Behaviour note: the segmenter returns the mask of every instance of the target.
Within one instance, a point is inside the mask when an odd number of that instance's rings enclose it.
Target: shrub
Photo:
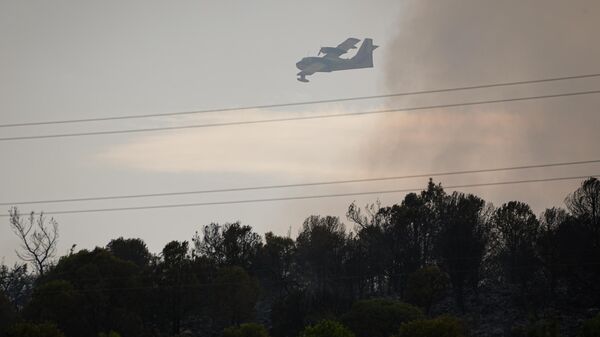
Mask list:
[[[579,337],[600,337],[600,314],[597,315],[597,316],[584,322],[581,328],[579,335]]]
[[[449,284],[449,279],[446,273],[442,272],[437,266],[428,266],[418,270],[409,275],[406,292],[407,301],[424,309],[427,314],[432,306],[436,302],[442,299],[448,288]]]
[[[409,304],[398,301],[386,299],[373,299],[369,300],[356,301],[349,312],[342,317],[342,321],[347,326],[359,337],[388,337],[397,331],[402,323],[425,318],[421,310]]]
[[[118,333],[114,331],[111,331],[107,333],[102,333],[102,332],[98,334],[98,337],[120,337],[122,336]]]
[[[8,332],[7,337],[66,337],[55,325],[48,323],[34,324],[36,323],[19,323],[11,327]]]
[[[402,324],[397,335],[394,337],[464,337],[466,334],[464,327],[461,321],[456,318],[449,316],[442,316],[434,319],[414,321]]]
[[[269,336],[266,328],[262,325],[254,323],[246,323],[239,326],[235,326],[224,329],[223,334],[222,332],[222,337],[267,337]]]
[[[335,321],[329,320],[323,320],[318,323],[307,327],[300,333],[300,337],[356,337],[350,330],[340,323]]]

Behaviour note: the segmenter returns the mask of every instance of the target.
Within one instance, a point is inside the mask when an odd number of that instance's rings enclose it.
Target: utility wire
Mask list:
[[[341,180],[275,185],[269,185],[200,190],[192,191],[168,192],[153,193],[89,197],[24,201],[1,202],[0,206],[55,203],[71,202],[92,201],[120,199],[126,199],[152,197],[174,196],[228,192],[246,191],[270,189],[276,189],[340,184],[370,182],[406,179],[428,177],[434,177],[456,175],[480,173],[517,170],[537,168],[541,168],[600,163],[600,159],[589,160],[551,163],[483,169],[453,171],[384,177]]]
[[[462,107],[489,104],[533,100],[537,100],[562,97],[577,96],[593,94],[599,94],[600,90],[590,90],[564,93],[503,99],[475,101],[471,102],[456,103],[403,108],[394,108],[390,109],[355,112],[306,116],[265,119],[246,121],[238,121],[189,125],[166,127],[132,129],[101,131],[39,135],[22,136],[6,137],[0,138],[0,141],[9,141],[73,137],[84,136],[107,135],[149,132],[188,129],[199,128],[220,127],[238,125],[244,125],[309,120],[355,116],[401,112],[442,108]]]
[[[176,208],[205,206],[239,204],[297,200],[301,200],[355,196],[381,194],[402,193],[419,191],[423,188],[412,188],[408,189],[404,189],[382,190],[359,192],[296,196],[286,197],[279,197],[259,199],[249,199],[209,202],[169,204],[142,206],[90,209],[68,210],[44,212],[45,215],[74,214],[121,211]],[[518,180],[495,182],[467,184],[444,186],[447,189],[507,185],[529,183],[534,183],[583,179],[600,176],[600,174],[593,175],[562,177],[536,179]],[[3,214],[0,217],[10,217]]]
[[[540,83],[599,77],[600,73],[570,76],[519,81],[457,87],[397,93],[366,96],[359,96],[342,98],[282,103],[235,107],[220,108],[191,111],[149,114],[139,115],[113,116],[92,118],[31,122],[27,122],[7,124],[0,124],[0,128],[58,124],[93,122],[115,120],[134,119],[156,117],[164,117],[208,113],[233,111],[257,109],[264,109],[317,104],[366,100],[424,94],[438,93],[477,89]]]

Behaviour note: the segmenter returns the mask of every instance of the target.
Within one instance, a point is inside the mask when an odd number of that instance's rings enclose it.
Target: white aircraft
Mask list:
[[[306,57],[296,63],[296,67],[301,70],[297,75],[299,76],[297,79],[302,82],[309,82],[306,78],[307,75],[311,75],[317,72],[329,72],[341,70],[368,68],[373,67],[373,52],[378,46],[373,45],[373,40],[369,38],[365,39],[354,57],[346,59],[339,56],[346,53],[351,49],[356,49],[356,44],[361,40],[354,38],[348,38],[336,47],[322,47],[319,52],[319,55],[324,54],[322,57]]]

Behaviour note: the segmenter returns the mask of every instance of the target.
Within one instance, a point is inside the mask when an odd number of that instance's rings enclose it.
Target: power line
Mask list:
[[[117,195],[109,196],[88,197],[59,199],[54,199],[27,201],[1,202],[0,206],[13,205],[20,205],[69,202],[91,201],[153,197],[174,196],[226,192],[249,191],[255,190],[274,189],[327,185],[381,181],[395,180],[416,178],[445,176],[480,173],[519,170],[524,169],[541,168],[587,164],[596,163],[600,163],[600,159],[590,160],[550,163],[529,165],[493,168],[470,170],[451,171],[443,172],[418,174],[398,176],[366,178],[302,183],[275,185],[268,185],[245,187],[241,187],[214,189],[199,190],[193,191],[166,192],[143,194]]]
[[[88,132],[55,134],[23,136],[6,137],[0,138],[0,141],[9,141],[73,137],[84,136],[107,135],[149,132],[186,129],[199,128],[220,127],[238,125],[244,125],[283,122],[306,120],[311,120],[365,115],[391,113],[392,112],[401,112],[442,108],[462,107],[489,104],[545,99],[563,97],[587,95],[600,93],[600,90],[593,90],[589,91],[581,91],[565,93],[502,99],[446,104],[404,108],[398,108],[357,112],[330,114],[326,114],[307,116],[265,119],[246,121],[238,121],[177,126],[169,127],[145,128]]]
[[[157,117],[162,117],[186,115],[206,113],[223,112],[240,110],[263,109],[318,104],[341,102],[376,99],[414,95],[449,92],[467,90],[519,85],[549,82],[599,77],[600,73],[596,74],[590,74],[530,80],[507,82],[468,86],[417,91],[387,94],[330,99],[270,104],[248,106],[221,108],[198,110],[194,111],[163,113],[137,115],[115,116],[80,119],[58,120],[52,121],[30,122],[7,124],[0,124],[0,128],[58,124],[93,122],[115,120],[133,119]]]
[[[249,199],[222,201],[193,203],[184,203],[127,207],[105,208],[70,210],[43,212],[47,215],[72,214],[123,211],[154,209],[179,208],[218,205],[224,205],[280,201],[301,200],[342,197],[349,196],[356,196],[380,194],[403,193],[421,191],[423,188],[412,188],[408,189],[380,190],[374,191],[356,192],[329,194],[296,196],[286,197],[279,197],[259,199]],[[506,181],[500,182],[480,183],[456,185],[445,186],[446,189],[507,185],[529,183],[534,183],[583,179],[600,176],[600,174],[593,175],[561,177]],[[0,217],[7,217],[10,215],[0,215]]]

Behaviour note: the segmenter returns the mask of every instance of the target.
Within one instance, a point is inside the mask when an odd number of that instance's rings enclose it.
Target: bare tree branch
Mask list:
[[[21,241],[21,251],[16,251],[17,256],[22,260],[33,264],[40,276],[43,276],[45,270],[55,256],[58,239],[58,223],[51,217],[48,221],[42,212],[37,218],[33,212],[29,213],[28,221],[23,220],[16,207],[12,207],[9,211],[11,228]]]

